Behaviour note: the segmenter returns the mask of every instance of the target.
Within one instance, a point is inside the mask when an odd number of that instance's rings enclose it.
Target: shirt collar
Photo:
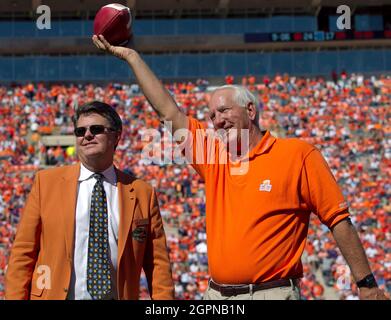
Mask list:
[[[252,158],[258,155],[260,155],[264,153],[269,150],[276,140],[276,138],[268,131],[262,131],[263,136],[257,145],[244,155],[238,159],[234,160],[232,158],[230,154],[229,156],[231,165],[240,165],[243,161],[247,161]]]
[[[260,141],[250,152],[250,158],[256,155],[260,155],[264,153],[269,150],[276,140],[276,139],[268,130],[266,131],[262,131],[263,135],[263,136]]]
[[[98,172],[104,176],[104,180],[108,182],[113,185],[116,185],[117,179],[114,167],[112,164],[111,166],[102,172]],[[91,178],[95,173],[86,168],[81,162],[80,165],[80,172],[78,180],[79,182],[87,180]]]

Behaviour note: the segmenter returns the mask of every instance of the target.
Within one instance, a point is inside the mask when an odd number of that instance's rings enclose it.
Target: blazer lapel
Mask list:
[[[67,172],[63,176],[61,198],[62,201],[60,202],[63,214],[62,214],[65,231],[65,238],[67,255],[68,259],[73,257],[74,238],[75,221],[77,190],[77,186],[80,169],[80,164],[75,164],[77,165],[69,166]]]
[[[119,210],[120,220],[119,225],[118,248],[118,259],[117,263],[119,268],[122,255],[125,248],[126,243],[133,219],[136,200],[135,192],[133,186],[133,178],[116,169],[117,179],[118,184],[119,206]]]

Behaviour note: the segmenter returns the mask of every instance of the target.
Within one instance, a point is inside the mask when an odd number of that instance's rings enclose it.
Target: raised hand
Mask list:
[[[104,37],[103,35],[93,35],[92,40],[95,46],[101,50],[105,51],[121,59],[126,60],[127,60],[137,53],[136,52],[136,51],[128,47],[116,46],[111,45]]]

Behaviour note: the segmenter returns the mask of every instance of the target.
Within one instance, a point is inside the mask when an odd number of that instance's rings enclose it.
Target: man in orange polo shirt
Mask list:
[[[183,152],[195,169],[205,179],[206,191],[206,211],[209,269],[211,277],[204,299],[300,299],[298,280],[302,275],[302,265],[300,259],[305,246],[310,214],[314,212],[324,224],[330,228],[337,243],[352,271],[354,277],[360,287],[360,298],[365,299],[385,299],[384,294],[377,286],[358,236],[350,222],[347,204],[325,160],[315,147],[297,139],[277,139],[267,131],[260,131],[256,98],[246,89],[238,86],[223,86],[214,91],[209,102],[210,117],[219,137],[215,133],[205,129],[197,120],[187,117],[178,107],[173,99],[136,51],[128,48],[111,46],[102,36],[94,36],[93,41],[97,47],[125,60],[131,67],[147,99],[163,121],[171,121],[173,133],[180,129],[189,129]]]

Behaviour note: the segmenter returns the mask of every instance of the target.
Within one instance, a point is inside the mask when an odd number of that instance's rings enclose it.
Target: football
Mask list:
[[[97,13],[94,20],[93,30],[95,35],[99,35],[102,34],[109,43],[113,45],[120,46],[125,46],[131,38],[132,32],[132,17],[131,12],[129,8],[120,4],[114,3],[103,6]]]

